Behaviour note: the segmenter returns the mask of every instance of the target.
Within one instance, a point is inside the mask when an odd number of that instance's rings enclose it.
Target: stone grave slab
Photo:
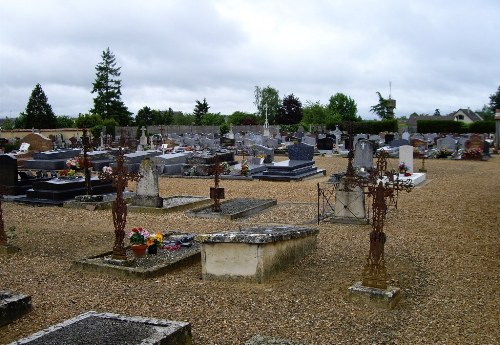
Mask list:
[[[314,161],[310,160],[305,161],[297,160],[287,160],[266,165],[266,170],[251,176],[254,178],[262,180],[285,181],[299,181],[311,177],[321,175],[325,175],[325,169],[319,169],[314,166]]]
[[[211,206],[193,209],[185,214],[192,217],[205,218],[228,219],[235,219],[250,216],[259,213],[259,212],[277,204],[277,199],[255,199],[239,198],[225,201],[221,203],[221,212],[213,212]]]
[[[27,295],[20,294],[16,294],[6,291],[0,291],[0,327],[8,324],[21,317],[30,311],[32,307],[31,296]]]
[[[135,258],[131,249],[129,247],[126,249],[128,260],[112,260],[112,251],[74,261],[71,267],[71,269],[102,273],[121,278],[132,279],[146,279],[164,275],[173,270],[184,267],[200,261],[200,244],[195,241],[190,241],[190,245],[181,247],[175,250],[171,250],[161,247],[158,249],[157,254],[148,254],[140,258]],[[177,233],[170,235],[164,235],[164,243],[171,238],[177,239],[183,236],[191,238],[194,238],[194,234],[188,234]]]
[[[280,338],[268,337],[270,336],[267,336],[257,335],[246,341],[244,345],[313,345],[311,344],[302,342],[298,342]]]
[[[396,287],[389,286],[385,289],[380,289],[371,287],[363,286],[361,282],[356,282],[354,285],[348,288],[349,296],[349,300],[356,302],[361,302],[383,308],[388,309],[393,309],[400,299],[401,297],[400,289]]]
[[[204,280],[219,280],[242,281],[262,283],[267,281],[275,274],[281,271],[290,264],[300,259],[316,248],[317,237],[319,230],[314,228],[283,226],[271,226],[267,227],[255,227],[226,232],[222,232],[200,235],[196,238],[202,243],[202,275]]]
[[[192,345],[191,324],[183,322],[122,315],[109,313],[99,313],[91,311],[60,323],[17,341],[11,344],[50,345],[70,344],[75,345],[100,344],[114,345],[129,344],[149,344]]]
[[[17,199],[16,202],[31,204],[45,205],[43,204],[63,206],[65,200],[66,201],[72,199],[76,196],[86,194],[85,181],[83,177],[72,179],[62,179],[56,178],[45,181],[41,181],[33,182],[33,188],[26,192],[26,197]],[[95,194],[113,193],[114,189],[111,182],[103,181],[96,177],[91,177],[92,192]]]
[[[162,207],[143,207],[131,205],[128,206],[128,212],[154,213],[166,213],[182,211],[197,208],[203,207],[211,204],[213,201],[209,198],[200,196],[173,196],[171,197],[163,198]]]

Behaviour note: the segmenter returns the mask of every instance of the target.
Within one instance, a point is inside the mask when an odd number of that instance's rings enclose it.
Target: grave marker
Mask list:
[[[113,167],[111,173],[103,172],[104,171],[99,172],[99,178],[105,180],[111,180],[116,190],[116,198],[113,203],[112,210],[113,219],[115,230],[115,240],[112,258],[118,260],[127,260],[126,251],[124,245],[124,240],[125,234],[124,229],[126,224],[127,212],[127,205],[124,200],[123,196],[124,188],[128,185],[128,181],[139,181],[142,176],[136,173],[129,173],[127,168],[124,165],[124,157],[123,148],[120,146],[116,159],[117,163],[116,167]]]

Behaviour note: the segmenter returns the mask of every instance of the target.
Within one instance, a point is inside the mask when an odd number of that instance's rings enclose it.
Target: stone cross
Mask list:
[[[222,172],[222,168],[219,161],[219,157],[215,154],[214,176],[214,187],[210,187],[210,198],[214,200],[214,202],[212,206],[212,211],[215,212],[221,212],[221,205],[220,200],[225,198],[224,192],[224,188],[219,187],[219,181],[220,181],[219,177],[221,172]]]
[[[126,224],[127,212],[127,206],[124,200],[123,195],[124,190],[128,184],[128,181],[139,181],[142,176],[136,173],[130,173],[124,165],[124,153],[122,148],[120,146],[116,160],[116,167],[113,168],[111,173],[99,172],[99,178],[103,180],[111,180],[116,190],[116,200],[113,202],[112,209],[113,220],[115,229],[115,241],[113,249],[113,259],[122,260],[127,260],[126,251],[124,245],[124,240],[125,234],[124,229]]]

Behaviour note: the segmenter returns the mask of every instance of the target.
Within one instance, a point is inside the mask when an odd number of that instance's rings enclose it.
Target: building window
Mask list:
[[[456,120],[459,121],[463,121],[464,119],[464,115],[456,115]]]

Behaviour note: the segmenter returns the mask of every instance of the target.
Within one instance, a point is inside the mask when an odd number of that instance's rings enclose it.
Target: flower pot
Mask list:
[[[133,244],[131,247],[132,251],[134,252],[134,256],[137,257],[142,257],[145,255],[146,249],[149,247],[145,244]]]
[[[157,254],[158,246],[155,244],[151,245],[147,248],[147,250],[148,254]]]

